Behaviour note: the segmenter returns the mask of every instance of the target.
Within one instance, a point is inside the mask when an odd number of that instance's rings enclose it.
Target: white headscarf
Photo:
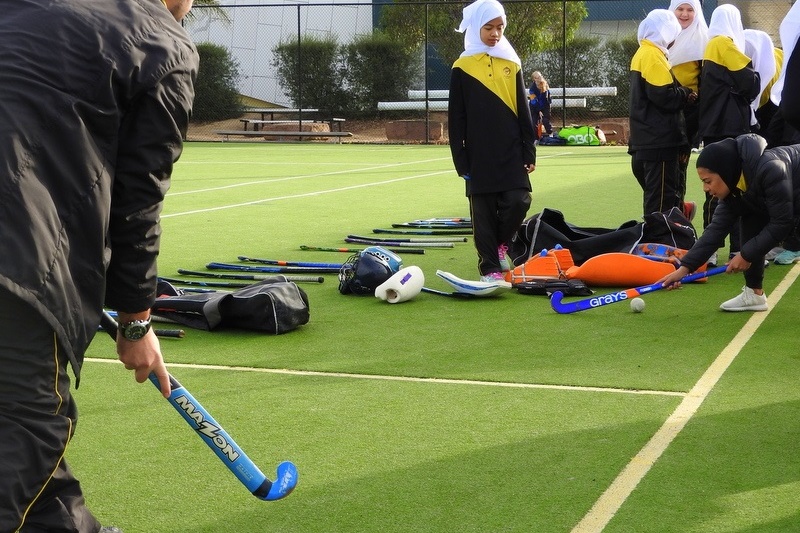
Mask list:
[[[485,53],[491,56],[511,61],[521,66],[521,60],[504,34],[495,46],[491,47],[486,45],[481,41],[480,32],[483,25],[496,18],[501,17],[505,25],[507,21],[503,6],[496,0],[478,0],[463,9],[463,19],[457,31],[461,33],[465,33],[464,42],[465,51],[461,54],[462,57]]]
[[[666,54],[668,45],[673,42],[681,31],[681,26],[673,12],[663,9],[656,9],[651,11],[639,25],[638,29],[637,38],[640,45],[645,39],[651,42]]]
[[[722,4],[713,10],[710,22],[708,34],[710,39],[717,36],[726,36],[732,39],[737,49],[744,54],[745,50],[745,42],[744,31],[740,11],[734,6],[730,4]]]
[[[774,104],[778,105],[780,104],[787,64],[796,45],[800,31],[800,2],[795,2],[790,9],[780,25],[780,31],[781,47],[783,51],[783,63],[780,76],[771,89],[771,99]]]
[[[774,76],[777,69],[774,52],[774,46],[770,37],[766,32],[753,29],[744,29],[745,43],[745,54],[751,59],[754,69],[760,74],[760,90],[758,95],[751,103],[751,124],[756,124],[754,112],[758,109],[761,98],[761,95]]]
[[[695,17],[693,21],[687,28],[683,29],[676,38],[674,44],[669,50],[670,64],[677,65],[693,61],[701,61],[708,41],[708,26],[704,17],[700,0],[671,0],[669,10],[674,14],[678,7],[685,4],[690,6],[694,9]]]

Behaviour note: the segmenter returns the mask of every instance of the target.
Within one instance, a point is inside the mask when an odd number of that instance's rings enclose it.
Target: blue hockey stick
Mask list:
[[[270,481],[236,443],[233,439],[214,419],[204,408],[174,377],[170,375],[171,393],[168,400],[192,428],[214,452],[223,463],[255,497],[265,501],[274,501],[288,496],[296,486],[298,479],[298,472],[296,466],[288,461],[280,463],[277,468],[277,476],[275,481]],[[101,318],[101,325],[112,338],[116,340],[117,322],[105,311]],[[160,390],[157,377],[151,373],[148,379]]]
[[[560,291],[554,292],[550,299],[551,305],[556,312],[560,314],[566,314],[595,308],[627,300],[634,297],[659,290],[663,288],[661,283],[657,282],[652,284],[623,290],[616,292],[569,302],[562,302],[564,294]],[[727,267],[723,265],[706,271],[693,273],[681,278],[680,283],[688,283],[703,278],[725,272]]]

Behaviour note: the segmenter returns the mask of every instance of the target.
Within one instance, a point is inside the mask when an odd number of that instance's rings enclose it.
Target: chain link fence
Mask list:
[[[196,6],[184,25],[202,53],[195,112],[187,140],[263,139],[377,143],[447,143],[446,109],[450,67],[463,49],[463,35],[456,32],[465,2],[396,1],[392,3],[361,2],[284,4],[242,4],[220,7]],[[556,129],[573,124],[601,125],[607,132],[609,142],[626,143],[627,127],[629,62],[638,45],[636,38],[637,25],[651,9],[669,7],[669,0],[508,0],[504,2],[508,18],[507,37],[522,58],[523,74],[529,83],[532,71],[541,71],[553,90],[552,124]],[[778,26],[792,3],[788,0],[721,2],[705,0],[702,7],[707,21],[716,5],[729,2],[741,9],[744,26],[768,32],[779,47]],[[283,135],[294,131],[305,132],[303,137]]]

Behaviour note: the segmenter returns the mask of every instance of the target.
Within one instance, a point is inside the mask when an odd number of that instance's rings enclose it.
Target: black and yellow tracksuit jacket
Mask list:
[[[701,71],[702,61],[698,60],[694,61],[689,61],[676,65],[671,66],[673,74],[680,85],[687,87],[693,91],[697,92],[699,88],[699,82]]]
[[[682,110],[685,106],[691,90],[680,85],[675,78],[665,55],[659,48],[649,41],[644,40],[632,59],[630,71],[630,127],[629,154],[641,150],[658,150],[666,148],[676,148],[687,144],[684,120]]]
[[[536,163],[535,136],[528,103],[527,93],[520,66],[513,62],[483,54],[477,54],[460,58],[453,64],[449,94],[448,129],[450,146],[455,167],[459,175],[469,175],[470,179],[466,183],[466,195],[500,192],[516,189],[531,189],[530,180],[523,165]]]
[[[705,139],[717,140],[728,137],[734,137],[750,132],[750,104],[757,96],[760,90],[760,77],[753,67],[752,61],[737,48],[731,38],[723,36],[716,36],[709,41],[704,54],[699,91],[700,121],[700,135]]]

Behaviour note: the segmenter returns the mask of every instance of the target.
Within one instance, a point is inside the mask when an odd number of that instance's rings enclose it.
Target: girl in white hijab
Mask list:
[[[643,40],[647,40],[658,48],[666,55],[669,47],[675,40],[678,35],[681,31],[681,27],[676,18],[673,14],[666,10],[660,9],[655,9],[648,14],[638,27],[637,38],[641,46]]]
[[[734,6],[730,4],[724,4],[718,6],[712,13],[708,34],[710,39],[719,36],[723,36],[732,39],[739,52],[744,53],[745,45],[744,31],[740,11]]]
[[[465,49],[461,57],[469,56],[484,53],[494,57],[505,59],[521,65],[520,59],[505,35],[501,36],[496,45],[490,46],[484,43],[481,38],[481,28],[488,22],[496,18],[500,17],[504,26],[507,26],[507,18],[503,7],[497,0],[478,0],[463,9],[463,19],[457,31],[464,34],[464,45]]]
[[[750,104],[761,91],[760,77],[754,68],[752,61],[745,53],[745,38],[739,10],[731,4],[724,4],[717,7],[712,14],[708,33],[710,38],[704,53],[699,96],[700,106],[700,132],[706,145],[728,137],[735,137],[750,131]]]
[[[630,134],[628,151],[631,156],[631,169],[643,192],[643,216],[668,211],[674,207],[683,208],[683,200],[680,194],[679,155],[681,149],[687,145],[682,111],[694,93],[689,88],[681,86],[673,76],[668,59],[668,49],[681,31],[681,26],[673,12],[663,9],[657,9],[650,12],[639,25],[637,36],[640,46],[632,58],[630,68]]]
[[[694,93],[698,93],[703,55],[708,41],[708,27],[702,9],[700,0],[671,0],[668,10],[674,13],[682,29],[669,50],[669,58],[673,74],[680,84],[691,89]],[[699,106],[696,100],[688,103],[683,111],[688,145],[679,149],[678,195],[683,202],[683,214],[689,221],[693,219],[697,207],[695,202],[685,201],[688,170],[692,149],[699,147]]]
[[[465,33],[465,50],[452,66],[448,110],[448,129],[451,152],[457,174],[464,179],[466,195],[469,199],[475,247],[478,255],[478,269],[481,281],[503,283],[513,266],[507,254],[508,244],[524,220],[531,202],[529,173],[534,170],[536,161],[535,134],[528,103],[527,90],[522,74],[520,59],[503,34],[507,23],[503,6],[495,0],[478,0],[463,10],[463,19],[457,31]]]
[[[734,138],[750,132],[751,103],[761,91],[760,77],[751,60],[745,53],[745,37],[739,9],[730,4],[720,5],[713,11],[709,25],[709,40],[704,55],[699,92],[700,132],[704,146],[728,138]],[[710,225],[718,200],[706,192],[703,207],[703,229]],[[738,224],[734,224],[730,237],[729,258],[740,251],[741,241]],[[717,264],[716,255],[708,262]],[[724,242],[720,242],[719,247],[723,246]]]
[[[669,52],[670,62],[673,68],[684,63],[695,61],[700,62],[709,38],[708,33],[708,26],[704,17],[700,0],[672,0],[668,9],[676,15],[682,28]],[[686,83],[681,84],[685,86],[689,86],[695,90],[697,89]]]

